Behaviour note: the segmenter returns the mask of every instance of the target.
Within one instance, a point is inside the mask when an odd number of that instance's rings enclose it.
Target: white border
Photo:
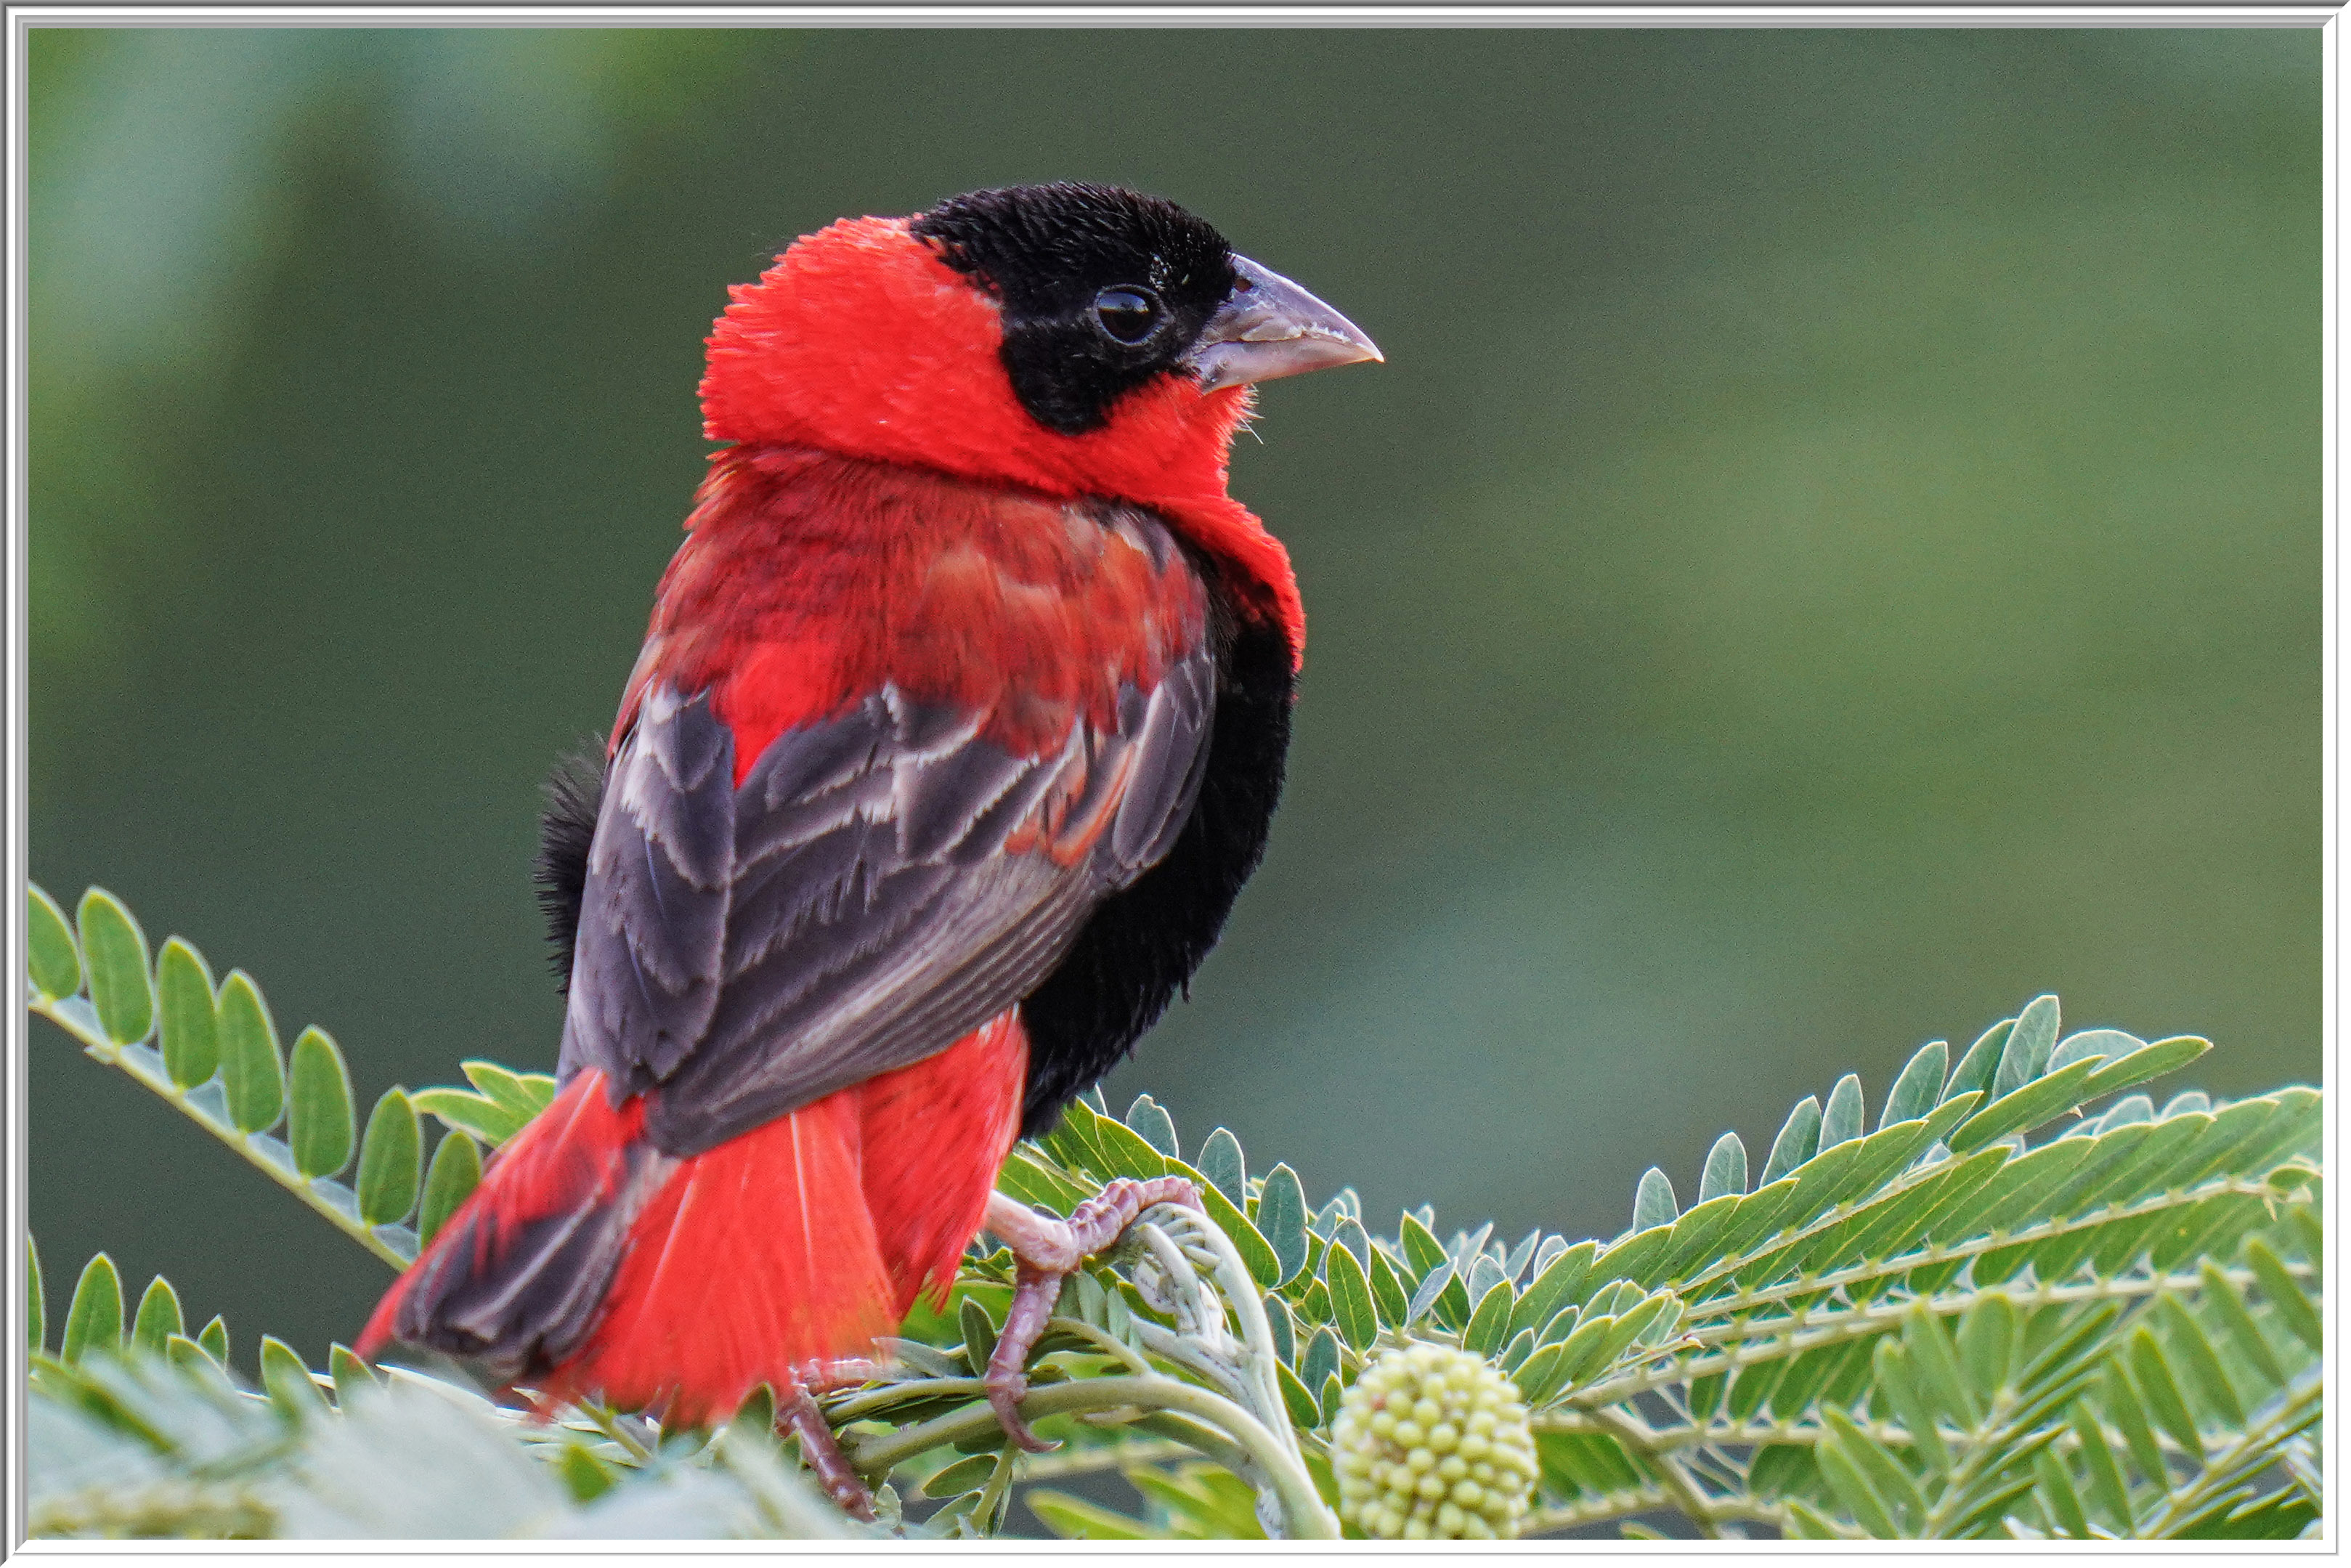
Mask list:
[[[2,924],[10,972],[25,974],[26,560],[26,33],[30,26],[370,26],[396,23],[487,26],[1121,26],[1647,27],[1933,26],[2315,26],[2321,29],[2324,101],[2322,276],[2323,473],[2323,1082],[2333,1087],[2340,1019],[2340,730],[2339,348],[2340,13],[2334,5],[0,5],[6,20],[6,591],[5,863],[12,883]],[[5,1014],[5,1065],[0,1087],[6,1228],[0,1318],[9,1384],[5,1410],[5,1490],[0,1492],[0,1556],[15,1552],[88,1561],[145,1560],[159,1553],[284,1557],[406,1556],[446,1550],[429,1543],[180,1542],[142,1544],[24,1542],[26,1129],[26,1012],[12,1007]],[[1725,1551],[1876,1557],[1983,1550],[1963,1542],[1896,1542],[1852,1551],[1813,1542],[1451,1543],[1447,1551],[1645,1555]],[[1005,1542],[958,1543],[863,1543],[852,1550],[782,1548],[797,1559],[883,1552],[927,1556],[1101,1552],[1095,1542]],[[2054,1563],[2084,1555],[2240,1555],[2247,1543],[2069,1543],[2060,1552],[1995,1542],[2002,1556]],[[464,1550],[498,1555],[684,1556],[684,1547],[625,1542],[464,1543]],[[2253,1550],[2335,1553],[2342,1475],[2330,1442],[2324,1452],[2326,1541]],[[1313,1552],[1433,1555],[1405,1543],[1347,1542],[1341,1546],[1217,1546],[1252,1557]],[[773,1554],[773,1542],[695,1543],[693,1555]],[[2338,1145],[2336,1107],[2330,1092],[2323,1111],[2329,1165]],[[1194,1543],[1159,1542],[1129,1547],[1154,1555],[1202,1550]],[[2325,1295],[2329,1340],[2339,1341],[2338,1293]],[[2336,1409],[2337,1371],[2330,1357],[2325,1370],[2328,1406]],[[2337,1206],[2330,1185],[2325,1220],[2334,1235]]]

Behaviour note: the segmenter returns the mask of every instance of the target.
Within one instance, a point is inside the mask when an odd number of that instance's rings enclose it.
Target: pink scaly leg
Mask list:
[[[875,1518],[872,1496],[845,1456],[810,1390],[795,1382],[781,1394],[778,1421],[799,1436],[801,1456],[828,1496],[852,1517],[871,1523]]]
[[[1115,1178],[1096,1197],[1081,1203],[1066,1221],[1041,1214],[1000,1193],[991,1193],[984,1226],[1009,1246],[1017,1261],[1016,1292],[984,1376],[987,1397],[1008,1437],[1029,1452],[1045,1452],[1057,1446],[1039,1438],[1018,1412],[1028,1387],[1025,1365],[1059,1298],[1061,1283],[1084,1260],[1113,1246],[1145,1208],[1163,1202],[1199,1208],[1198,1191],[1188,1178],[1167,1176],[1145,1180]]]

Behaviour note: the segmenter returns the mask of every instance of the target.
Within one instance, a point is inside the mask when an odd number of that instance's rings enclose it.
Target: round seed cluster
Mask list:
[[[1492,1364],[1467,1351],[1425,1342],[1383,1353],[1346,1393],[1333,1427],[1332,1457],[1341,1495],[1340,1518],[1375,1539],[1509,1539],[1526,1512],[1538,1468],[1531,1420],[1515,1385]]]

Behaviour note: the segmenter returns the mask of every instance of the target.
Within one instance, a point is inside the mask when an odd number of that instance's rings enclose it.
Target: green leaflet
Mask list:
[[[1027,1491],[1022,1500],[1042,1523],[1062,1540],[1134,1541],[1153,1539],[1156,1533],[1141,1521],[1058,1491],[1039,1488]]]
[[[1646,1283],[1678,1282],[1721,1256],[1723,1240],[1738,1217],[1743,1194],[1724,1193],[1698,1205],[1677,1218],[1667,1244],[1641,1276]]]
[[[2244,1427],[2247,1414],[2212,1345],[2177,1293],[2167,1290],[2157,1296],[2154,1314],[2160,1326],[2161,1340],[2175,1366],[2183,1372],[2198,1396],[2195,1404],[2229,1427]]]
[[[2059,998],[2051,995],[2039,996],[2021,1012],[2003,1044],[1990,1088],[1990,1097],[1994,1103],[2043,1075],[2059,1035]]]
[[[258,988],[243,970],[232,970],[220,988],[216,1018],[223,1079],[230,1120],[241,1132],[265,1132],[277,1122],[284,1102],[284,1062],[274,1024]]]
[[[27,956],[28,974],[36,991],[51,1000],[78,994],[83,976],[80,956],[75,936],[61,910],[38,884],[28,884]]]
[[[229,1363],[231,1347],[229,1334],[223,1318],[215,1313],[197,1337],[196,1343],[215,1363],[225,1369]]]
[[[1917,1378],[1920,1396],[1963,1432],[1975,1430],[1983,1414],[1970,1388],[1956,1349],[1942,1322],[1922,1303],[1913,1306],[1906,1314],[1900,1333],[1907,1364]]]
[[[1319,1401],[1287,1363],[1278,1363],[1275,1368],[1284,1404],[1293,1424],[1304,1429],[1313,1429],[1322,1419]]]
[[[1880,1129],[1924,1116],[1937,1103],[1948,1064],[1948,1042],[1936,1040],[1920,1048],[1903,1067],[1889,1092],[1880,1118]]]
[[[1339,1338],[1328,1325],[1316,1329],[1309,1339],[1298,1363],[1301,1382],[1302,1385],[1319,1392],[1326,1379],[1338,1376],[1340,1367]]]
[[[292,1055],[288,1083],[288,1144],[297,1168],[307,1179],[338,1175],[350,1160],[354,1133],[354,1110],[349,1075],[339,1047],[324,1030],[311,1026],[298,1038]]]
[[[1253,1218],[1257,1228],[1271,1248],[1279,1266],[1278,1283],[1286,1284],[1299,1276],[1310,1263],[1306,1225],[1307,1214],[1301,1183],[1288,1165],[1280,1163],[1266,1175]]]
[[[1375,1309],[1384,1326],[1399,1329],[1405,1322],[1409,1301],[1395,1268],[1384,1250],[1375,1247],[1373,1251],[1368,1270]]]
[[[297,1424],[327,1413],[329,1406],[304,1363],[291,1347],[275,1337],[265,1334],[260,1345],[259,1366],[264,1388],[282,1416]]]
[[[219,1068],[220,1051],[214,987],[207,965],[196,949],[175,936],[165,942],[156,966],[160,1036],[167,1071],[174,1083],[183,1089],[195,1087],[210,1079]]]
[[[1513,1307],[1508,1331],[1513,1337],[1520,1332],[1542,1327],[1564,1305],[1582,1300],[1578,1292],[1591,1270],[1599,1248],[1595,1242],[1584,1241],[1558,1255],[1537,1276]]]
[[[1359,1352],[1368,1349],[1378,1333],[1377,1315],[1367,1277],[1351,1251],[1343,1247],[1334,1247],[1325,1254],[1324,1273],[1330,1291],[1333,1324],[1349,1347]]]
[[[1678,1205],[1669,1177],[1659,1168],[1652,1166],[1642,1176],[1637,1186],[1633,1214],[1633,1229],[1637,1232],[1669,1224],[1679,1215]]]
[[[1862,1518],[1876,1534],[1878,1520],[1893,1525],[1893,1536],[1914,1536],[1928,1513],[1927,1500],[1904,1464],[1842,1411],[1831,1406],[1823,1411],[1823,1420],[1829,1430],[1822,1444],[1820,1458],[1824,1472],[1851,1506],[1855,1494],[1865,1497],[1873,1518]],[[1857,1518],[1864,1511],[1854,1507]]]
[[[496,1105],[526,1123],[552,1103],[554,1082],[549,1075],[518,1073],[502,1065],[477,1059],[462,1061],[459,1066],[477,1091]]]
[[[1861,1082],[1857,1074],[1848,1073],[1838,1079],[1823,1109],[1817,1147],[1823,1151],[1860,1136],[1865,1129],[1865,1108]]]
[[[2199,1266],[2199,1277],[2207,1304],[2220,1322],[2239,1355],[2273,1386],[2284,1384],[2287,1374],[2276,1352],[2233,1284],[2208,1256]]]
[[[1295,1363],[1298,1347],[1298,1335],[1296,1321],[1286,1302],[1279,1295],[1270,1295],[1263,1298],[1262,1301],[1274,1350],[1280,1360],[1286,1364]]]
[[[1427,1227],[1416,1216],[1406,1214],[1400,1221],[1399,1238],[1405,1261],[1409,1264],[1416,1282],[1429,1271],[1447,1260],[1447,1250],[1438,1244]]]
[[[1698,1194],[1699,1205],[1719,1197],[1743,1195],[1746,1189],[1748,1165],[1745,1146],[1735,1132],[1726,1131],[1710,1149],[1703,1168]]]
[[[967,1363],[977,1376],[988,1366],[998,1338],[998,1325],[986,1309],[978,1301],[967,1294],[959,1304],[957,1322],[967,1356]]]
[[[1964,1054],[1943,1088],[1942,1098],[1948,1100],[1968,1092],[1983,1092],[1987,1100],[1994,1097],[1993,1078],[2016,1020],[2012,1019],[1997,1023],[1984,1032]]]
[[[92,887],[85,893],[77,915],[91,1002],[107,1037],[119,1045],[144,1040],[152,1027],[154,1009],[148,943],[141,928],[123,905],[103,889]]]
[[[329,1350],[329,1371],[336,1391],[336,1402],[339,1408],[349,1410],[350,1400],[381,1385],[372,1370],[348,1347],[339,1342],[331,1344]]]
[[[421,1130],[415,1111],[402,1089],[386,1090],[371,1113],[361,1143],[356,1188],[359,1210],[363,1221],[371,1226],[396,1224],[406,1218],[417,1205],[421,1171]]]
[[[922,1483],[919,1491],[926,1498],[944,1499],[978,1490],[992,1474],[997,1462],[994,1455],[978,1455],[959,1459],[940,1469]]]
[[[1168,1158],[1180,1158],[1180,1148],[1171,1115],[1148,1094],[1137,1095],[1123,1121],[1157,1153]]]
[[[593,1501],[611,1490],[619,1479],[617,1472],[587,1448],[575,1443],[564,1445],[562,1457],[558,1463],[559,1471],[570,1496],[575,1502],[585,1504]]]
[[[998,1171],[998,1188],[1023,1202],[1066,1217],[1087,1195],[1087,1191],[1046,1165],[1026,1146],[1017,1146]]]
[[[68,1311],[60,1353],[63,1362],[76,1364],[92,1350],[112,1351],[119,1347],[122,1340],[123,1307],[119,1276],[111,1259],[102,1250],[89,1261],[78,1279]]]
[[[1954,1152],[1963,1155],[2013,1132],[2032,1129],[2082,1101],[2085,1086],[2098,1066],[2095,1061],[2085,1060],[2028,1084],[1988,1104],[1951,1133],[1946,1141]]]
[[[2247,1243],[2243,1256],[2262,1285],[2273,1312],[2312,1352],[2323,1351],[2323,1329],[2316,1312],[2275,1252],[2262,1240],[2255,1239]]]
[[[33,1238],[28,1234],[26,1239],[27,1336],[29,1349],[37,1354],[46,1348],[46,1301],[38,1254]]]
[[[1211,1134],[1201,1148],[1197,1167],[1203,1176],[1229,1201],[1238,1204],[1246,1200],[1247,1166],[1243,1150],[1235,1134],[1221,1125]]]
[[[2149,1416],[2187,1454],[2201,1458],[2203,1445],[2170,1363],[2151,1331],[2143,1325],[2131,1333],[2126,1350],[2128,1372]]]
[[[1462,1340],[1464,1347],[1489,1358],[1499,1353],[1508,1338],[1508,1327],[1514,1304],[1515,1292],[1508,1281],[1497,1280],[1479,1299],[1463,1332]]]
[[[168,1281],[159,1275],[152,1280],[141,1298],[131,1334],[131,1342],[152,1354],[164,1354],[169,1337],[183,1333],[184,1324],[177,1295]]]
[[[1766,1188],[1812,1157],[1815,1150],[1823,1112],[1817,1097],[1808,1096],[1794,1107],[1775,1138],[1758,1185]]]
[[[2086,1508],[2095,1511],[2098,1522],[2110,1532],[2119,1535],[2129,1533],[2133,1520],[2128,1489],[2120,1466],[2107,1442],[2102,1426],[2085,1401],[2076,1400],[2072,1408],[2072,1427],[2086,1482]]]
[[[1273,1249],[1255,1225],[1212,1183],[1203,1182],[1199,1185],[1203,1208],[1232,1241],[1259,1287],[1270,1289],[1281,1281],[1281,1264]]]
[[[441,1137],[426,1174],[418,1218],[419,1244],[428,1243],[450,1217],[480,1184],[483,1164],[478,1145],[466,1134],[453,1131]]]
[[[454,1131],[466,1133],[490,1147],[496,1147],[519,1132],[527,1118],[485,1096],[449,1087],[433,1087],[416,1092],[411,1099],[415,1110],[436,1116]]]
[[[1123,1176],[1145,1179],[1168,1174],[1168,1162],[1165,1156],[1133,1130],[1108,1117],[1097,1117],[1091,1123],[1091,1135],[1109,1168],[1100,1173],[1105,1176]],[[1302,1223],[1302,1197],[1301,1202]]]
[[[2210,1051],[2210,1041],[2198,1037],[2174,1037],[2153,1042],[2120,1060],[2106,1062],[2083,1085],[2083,1099],[2094,1099],[2175,1071]]]
[[[164,1354],[175,1367],[193,1375],[201,1375],[206,1368],[218,1368],[199,1343],[179,1333],[166,1337]]]
[[[1951,1451],[1942,1438],[1939,1420],[1910,1364],[1909,1354],[1898,1336],[1888,1334],[1876,1341],[1872,1352],[1872,1368],[1875,1386],[1910,1437],[1916,1451],[1930,1471],[1938,1475],[1948,1474],[1953,1463]]]

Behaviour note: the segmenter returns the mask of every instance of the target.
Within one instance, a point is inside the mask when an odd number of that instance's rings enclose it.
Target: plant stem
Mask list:
[[[1970,1291],[1953,1295],[1878,1302],[1864,1307],[1841,1309],[1827,1322],[1809,1327],[1794,1315],[1696,1331],[1682,1338],[1728,1347],[1699,1355],[1660,1356],[1639,1364],[1639,1369],[1573,1392],[1565,1403],[1586,1411],[1619,1403],[1639,1394],[1759,1364],[1780,1361],[1802,1351],[1896,1329],[1919,1300],[1938,1317],[1959,1315],[1987,1291]],[[2151,1296],[2167,1288],[2190,1291],[2202,1289],[2198,1274],[2098,1280],[2082,1284],[2025,1285],[2011,1281],[1994,1288],[2021,1310],[2099,1300],[2127,1300]],[[2224,1270],[2234,1281],[2252,1279],[2249,1270]]]
[[[1886,1259],[1864,1262],[1768,1287],[1703,1297],[1687,1307],[1687,1323],[1723,1316],[1762,1305],[1905,1274],[1919,1267],[1974,1257],[2022,1244],[2105,1227],[2122,1219],[2188,1207],[2229,1195],[2274,1200],[2278,1193],[2262,1180],[2228,1176],[2189,1187],[2151,1195],[2132,1204],[2097,1208],[2070,1218],[2051,1219],[2001,1230],[1953,1244],[1936,1244]],[[1833,1213],[1773,1242],[1775,1248],[1792,1246],[1847,1221],[1850,1213]],[[1687,1301],[1721,1276],[1719,1268],[1706,1270],[1680,1288]],[[1703,1341],[1724,1331],[1695,1328],[1686,1331]],[[1906,1186],[1898,1183],[1872,1202],[1900,1195]]]
[[[1050,1385],[1031,1391],[1019,1409],[1032,1423],[1047,1416],[1124,1407],[1177,1412],[1214,1427],[1236,1443],[1273,1484],[1292,1539],[1338,1539],[1338,1523],[1322,1502],[1303,1466],[1266,1427],[1238,1404],[1207,1389],[1157,1375],[1150,1377],[1106,1376]],[[998,1427],[993,1409],[982,1404],[898,1431],[853,1443],[848,1455],[853,1466],[867,1477],[881,1477],[900,1463],[931,1448],[985,1435]]]
[[[1662,1485],[1673,1502],[1707,1539],[1719,1539],[1721,1535],[1712,1500],[1696,1483],[1673,1455],[1660,1450],[1649,1440],[1654,1435],[1646,1424],[1625,1412],[1608,1409],[1591,1412],[1593,1420],[1629,1449],[1650,1463],[1660,1475]]]
[[[2273,1449],[2319,1418],[2323,1385],[2314,1381],[2283,1399],[2273,1413],[2256,1422],[2206,1461],[2196,1477],[2170,1497],[2139,1533],[2141,1539],[2167,1539],[2220,1496],[2255,1472],[2276,1461]]]
[[[28,1009],[50,1020],[79,1042],[88,1056],[122,1071],[188,1116],[338,1228],[399,1272],[414,1261],[413,1246],[405,1253],[357,1217],[357,1197],[349,1188],[329,1178],[304,1178],[295,1166],[286,1144],[264,1132],[246,1133],[215,1118],[193,1103],[162,1067],[160,1054],[142,1045],[119,1046],[106,1036],[90,1004],[80,997],[49,999],[33,997]],[[348,1214],[320,1188],[338,1194],[350,1207]]]
[[[1028,1458],[1024,1463],[1022,1479],[1031,1481],[1062,1478],[1182,1458],[1199,1451],[1201,1442],[1222,1441],[1212,1437],[1207,1428],[1186,1422],[1191,1435],[1184,1438],[1121,1442]],[[1159,1413],[1130,1424],[1137,1429],[1155,1429],[1182,1419]],[[1227,1444],[1229,1452],[1246,1458],[1244,1451]]]

